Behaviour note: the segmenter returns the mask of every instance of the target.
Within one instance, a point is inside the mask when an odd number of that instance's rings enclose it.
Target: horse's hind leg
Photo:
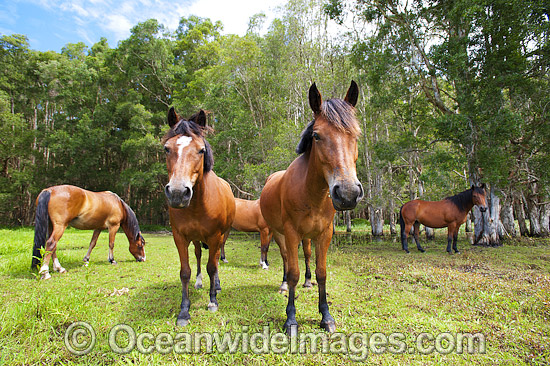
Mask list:
[[[402,248],[406,253],[410,253],[408,247],[408,237],[412,227],[412,225],[408,223],[407,223],[405,224],[404,225],[404,229],[401,230],[401,236]]]
[[[268,269],[269,265],[268,263],[267,256],[272,235],[267,228],[262,229],[264,230],[260,230],[261,250],[260,266],[264,269]]]
[[[114,259],[114,251],[115,237],[120,225],[114,225],[109,228],[109,249],[108,260],[111,264],[116,265],[117,263]]]
[[[279,293],[282,293],[288,291],[287,274],[288,267],[287,264],[287,252],[285,240],[285,236],[277,232],[273,232],[273,236],[276,242],[279,246],[281,255],[283,262],[283,280],[281,285],[279,289]]]
[[[62,267],[60,263],[56,253],[56,249],[55,249],[52,254],[53,262],[53,269],[58,272],[61,273],[65,273],[68,271],[63,267]]]
[[[221,253],[220,258],[223,263],[228,263],[228,260],[226,259],[225,252],[225,245],[227,238],[229,234],[229,230],[224,236],[223,239],[223,243],[222,241],[220,249]]]
[[[88,265],[90,257],[92,251],[95,247],[97,243],[98,238],[101,232],[101,229],[95,229],[93,233],[92,238],[90,243],[89,248],[83,260],[86,266]]]
[[[61,225],[54,225],[50,236],[46,242],[45,249],[45,253],[41,268],[40,267],[39,274],[41,275],[41,279],[50,279],[51,277],[49,270],[49,263],[52,256],[55,252],[58,241],[60,240],[66,227]],[[55,263],[54,266],[55,269]]]
[[[210,288],[209,293],[210,297],[210,301],[208,305],[208,310],[214,312],[218,310],[218,304],[216,296],[221,289],[219,281],[218,269],[218,265],[221,247],[223,244],[224,237],[220,236],[208,241],[209,251],[209,256],[207,266],[207,270],[210,280]]]
[[[420,243],[419,236],[420,227],[420,223],[417,221],[415,221],[414,226],[414,239],[416,243],[417,249],[421,252],[425,252]]]
[[[303,285],[303,287],[308,288],[312,288],[313,286],[311,279],[310,260],[312,252],[311,245],[311,240],[309,239],[303,239],[302,241],[305,263],[306,268],[305,275],[305,281]]]
[[[195,288],[198,289],[202,288],[202,281],[201,264],[201,260],[202,252],[201,243],[197,241],[193,241],[193,242],[195,249],[195,255],[197,262],[197,270]]]

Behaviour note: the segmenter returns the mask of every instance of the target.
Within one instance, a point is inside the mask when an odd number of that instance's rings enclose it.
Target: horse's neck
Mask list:
[[[328,198],[329,194],[329,187],[324,175],[323,171],[321,170],[314,154],[313,155],[311,151],[303,155],[303,158],[306,159],[307,169],[304,182],[305,184],[305,189],[309,196],[317,202],[321,202]]]
[[[193,196],[191,200],[191,206],[199,208],[204,207],[205,202],[207,198],[207,179],[212,177],[208,177],[209,173],[205,173],[207,174],[203,174],[198,178],[193,187]]]

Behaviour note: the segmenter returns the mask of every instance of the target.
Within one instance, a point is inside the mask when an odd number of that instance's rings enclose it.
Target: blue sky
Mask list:
[[[52,50],[59,52],[64,45],[82,41],[90,47],[102,37],[107,38],[110,47],[116,47],[119,41],[129,38],[131,28],[140,22],[154,18],[171,30],[176,29],[180,18],[195,15],[221,21],[224,25],[224,33],[232,33],[242,35],[246,32],[249,18],[253,15],[262,12],[268,15],[267,26],[276,14],[276,7],[284,4],[285,0],[133,0],[0,0],[0,35],[23,34],[28,37],[31,49],[42,51]]]

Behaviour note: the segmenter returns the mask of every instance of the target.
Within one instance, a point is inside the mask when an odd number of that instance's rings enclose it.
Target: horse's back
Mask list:
[[[263,188],[260,198],[260,205],[261,213],[268,226],[282,233],[282,195],[281,197],[282,182],[286,171],[279,171],[270,175],[266,181],[266,183]]]
[[[457,211],[454,205],[446,200],[436,201],[412,200],[403,205],[401,209],[401,214],[404,220],[413,223],[417,221],[426,226],[433,228],[440,228],[447,227],[449,223],[456,220]]]
[[[236,208],[235,217],[233,222],[232,227],[238,231],[251,232],[260,231],[261,222],[263,219],[261,212],[259,200],[247,200],[235,198],[235,202]]]

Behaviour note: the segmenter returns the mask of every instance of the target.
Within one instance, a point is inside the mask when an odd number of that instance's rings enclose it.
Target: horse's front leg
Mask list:
[[[330,316],[326,293],[326,270],[327,254],[332,236],[332,224],[331,227],[324,232],[315,240],[316,268],[316,278],[319,290],[319,311],[323,317],[319,326],[329,332],[334,332],[336,329],[334,317]]]
[[[306,269],[305,274],[305,281],[303,285],[303,287],[308,288],[312,288],[313,286],[311,279],[310,260],[312,252],[311,245],[311,240],[309,239],[303,239],[302,241],[304,257]]]
[[[453,235],[453,249],[456,254],[460,254],[460,253],[457,247],[458,230],[458,226],[454,234]]]
[[[116,225],[114,225],[110,227],[109,228],[109,249],[108,260],[111,264],[116,265],[117,263],[114,259],[114,253],[115,237],[118,230],[120,226],[120,224]]]
[[[101,231],[101,229],[95,229],[93,233],[92,238],[90,243],[89,248],[83,260],[86,266],[88,265],[90,257],[92,251],[95,247],[97,243],[99,235],[100,235]]]
[[[195,288],[198,289],[202,288],[202,281],[201,264],[201,260],[202,252],[201,243],[198,241],[193,241],[194,246],[195,250],[195,255],[197,263],[197,268],[196,277]]]
[[[284,324],[284,328],[288,336],[292,337],[297,336],[298,326],[296,319],[295,296],[296,287],[300,277],[298,258],[298,248],[301,238],[295,230],[288,223],[285,227],[285,238],[284,240],[286,248],[287,267],[286,272],[288,284],[288,301],[286,309],[287,318]]]
[[[210,280],[210,289],[209,291],[210,301],[208,305],[208,310],[214,312],[218,311],[218,304],[216,296],[221,287],[219,282],[218,267],[221,246],[223,245],[223,235],[217,235],[208,241],[209,251],[209,256],[207,266],[207,270]]]
[[[452,255],[453,254],[451,250],[452,245],[453,241],[454,234],[458,232],[458,227],[454,224],[452,223],[448,225],[448,231],[447,246],[446,251],[450,254]],[[455,249],[456,247],[456,241],[455,243]]]
[[[261,230],[260,229],[261,251],[260,266],[264,269],[268,269],[269,265],[267,258],[267,255],[272,235],[267,227]]]
[[[189,263],[188,251],[189,241],[181,234],[174,230],[173,233],[174,240],[178,251],[180,262],[180,278],[182,285],[182,299],[180,308],[180,312],[178,315],[176,323],[177,326],[185,326],[189,323],[190,317],[189,311],[190,307],[189,292],[189,283],[191,275],[191,269]]]

